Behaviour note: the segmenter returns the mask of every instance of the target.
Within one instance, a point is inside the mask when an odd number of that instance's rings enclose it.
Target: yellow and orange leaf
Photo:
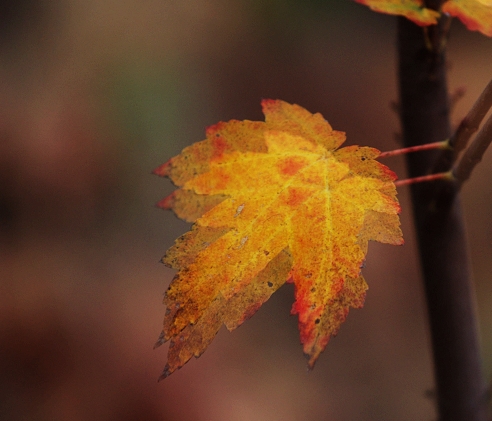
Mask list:
[[[295,284],[295,300],[291,312],[298,315],[301,341],[311,367],[346,317],[350,307],[362,307],[367,286],[361,272],[369,239],[391,244],[403,244],[398,215],[400,211],[394,184],[395,174],[376,160],[380,152],[374,148],[353,146],[338,149],[345,139],[345,133],[333,130],[320,114],[312,114],[301,107],[281,101],[265,100],[262,104],[266,122],[234,121],[217,124],[207,129],[207,139],[184,149],[182,153],[155,170],[156,174],[169,177],[180,189],[159,203],[161,207],[174,210],[181,218],[194,222],[192,230],[179,238],[163,259],[164,263],[179,270],[165,294],[166,311],[163,330],[155,346],[170,340],[167,363],[161,378],[166,377],[189,360],[202,354],[223,324],[231,331],[251,317],[270,296],[287,281]]]
[[[492,0],[447,0],[442,6],[442,11],[452,16],[459,18],[468,29],[472,30],[476,30],[488,36],[492,36]]]
[[[357,2],[365,5],[377,12],[394,15],[404,16],[418,25],[425,26],[436,24],[439,17],[440,13],[428,8],[425,8],[422,0],[354,0]]]
[[[444,2],[439,12],[425,7],[423,0],[354,0],[357,2],[365,5],[377,12],[394,15],[404,16],[418,25],[425,26],[436,24],[442,12],[454,17],[458,17],[470,30],[476,30],[488,36],[492,36],[492,0],[449,0]]]

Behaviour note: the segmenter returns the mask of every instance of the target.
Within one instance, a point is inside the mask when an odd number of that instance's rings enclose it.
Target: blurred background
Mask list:
[[[261,98],[279,98],[323,114],[335,129],[347,131],[348,144],[369,145],[386,151],[398,147],[399,123],[392,104],[397,101],[395,40],[396,18],[376,14],[351,1],[228,0],[1,0],[0,11],[0,419],[11,420],[174,421],[435,420],[429,339],[407,189],[400,188],[405,246],[371,244],[364,274],[370,286],[364,310],[352,310],[338,336],[332,340],[312,372],[307,372],[298,335],[296,318],[289,315],[293,294],[293,285],[284,285],[255,316],[232,334],[222,329],[205,354],[159,384],[155,382],[165,365],[167,345],[153,351],[165,311],[161,297],[175,273],[158,262],[168,247],[190,227],[170,213],[154,208],[154,204],[173,190],[171,183],[150,174],[151,170],[178,153],[183,147],[204,138],[205,127],[222,120],[237,119],[261,120]],[[463,192],[478,299],[486,375],[489,381],[492,373],[492,217],[492,155],[489,151]],[[492,76],[492,40],[467,30],[454,21],[449,44],[450,92],[465,87],[466,93],[453,110],[453,124],[457,124]],[[385,163],[405,178],[403,159],[390,158]]]

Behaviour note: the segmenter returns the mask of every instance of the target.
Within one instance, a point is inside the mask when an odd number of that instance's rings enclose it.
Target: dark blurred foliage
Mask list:
[[[2,0],[0,3],[0,34],[3,44],[8,44],[13,41],[13,38],[17,38],[30,31],[43,19],[43,10],[44,4],[38,0],[23,0],[19,1],[11,0]]]
[[[205,127],[223,119],[261,119],[261,98],[280,98],[322,113],[336,129],[348,132],[348,142],[389,150],[398,146],[398,118],[389,105],[397,100],[395,60],[395,18],[375,14],[354,2],[275,0],[235,1],[100,0],[8,1],[0,2],[0,342],[0,419],[11,420],[285,420],[409,420],[434,418],[432,371],[424,304],[406,190],[401,188],[402,220],[407,245],[400,247],[371,244],[365,274],[370,286],[365,308],[351,312],[338,337],[332,340],[313,372],[306,373],[294,317],[289,315],[293,292],[291,285],[284,286],[251,320],[232,334],[222,331],[203,356],[159,384],[155,383],[165,362],[166,346],[152,352],[164,312],[160,299],[174,273],[157,262],[164,252],[189,226],[152,205],[173,190],[169,182],[150,175],[150,171],[191,143],[203,139]],[[463,190],[477,287],[487,375],[492,372],[491,235],[490,152]],[[468,94],[456,105],[453,122],[457,124],[492,75],[491,40],[465,30],[454,23],[449,48],[451,90],[465,85]],[[386,162],[402,177],[406,174],[400,158]]]

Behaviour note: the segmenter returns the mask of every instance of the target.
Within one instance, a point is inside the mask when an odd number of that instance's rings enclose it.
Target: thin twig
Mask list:
[[[449,141],[450,146],[454,149],[454,159],[455,161],[459,153],[465,149],[471,136],[478,130],[480,124],[490,108],[492,107],[492,79],[485,88],[464,119],[463,119],[455,132]]]
[[[492,116],[490,116],[482,128],[455,167],[453,168],[452,173],[457,182],[460,186],[470,177],[471,173],[475,167],[482,159],[485,152],[492,141]],[[492,87],[492,82],[488,84]],[[490,89],[491,93],[492,89]]]

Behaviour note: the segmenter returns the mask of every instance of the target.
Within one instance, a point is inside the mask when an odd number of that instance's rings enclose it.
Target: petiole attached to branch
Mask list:
[[[438,180],[453,180],[454,177],[451,171],[447,172],[439,173],[417,177],[400,180],[395,181],[395,186],[398,187],[419,183]]]
[[[379,158],[385,158],[404,154],[422,151],[429,150],[438,149],[442,149],[442,150],[450,148],[449,139],[445,139],[447,140],[427,144],[404,148],[383,152],[379,156]]]
[[[466,149],[469,140],[474,133],[478,130],[481,123],[487,113],[492,106],[492,81],[490,81],[481,94],[466,116],[461,122],[454,134],[447,140],[398,149],[381,153],[378,158],[383,158],[421,151],[437,149],[453,151],[452,162],[456,161],[458,154],[462,151],[467,149],[457,164],[450,171],[444,172],[438,172],[428,175],[395,181],[395,186],[403,186],[418,183],[437,180],[445,180],[454,181],[460,186],[470,177],[471,173],[477,164],[481,161],[484,154],[487,149],[492,142],[492,116],[490,116],[480,131],[476,136],[471,145]]]

